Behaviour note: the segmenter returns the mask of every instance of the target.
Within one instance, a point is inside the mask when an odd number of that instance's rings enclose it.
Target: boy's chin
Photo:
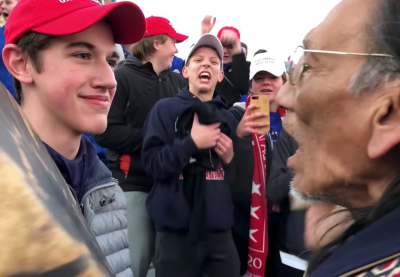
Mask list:
[[[101,134],[106,130],[107,126],[107,119],[103,120],[92,121],[90,125],[88,124],[84,124],[87,126],[82,126],[81,131],[82,129],[82,133],[96,135]]]

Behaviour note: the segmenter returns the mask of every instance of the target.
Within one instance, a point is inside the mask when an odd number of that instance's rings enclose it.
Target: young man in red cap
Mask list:
[[[174,44],[187,40],[187,36],[177,33],[166,18],[151,16],[146,19],[147,27],[145,37],[139,42],[130,47],[131,55],[122,67],[116,70],[115,74],[118,84],[117,92],[109,113],[107,130],[103,134],[96,137],[96,143],[108,149],[107,157],[108,165],[113,173],[113,177],[118,179],[122,188],[125,192],[128,210],[128,232],[131,252],[131,256],[135,277],[145,277],[154,254],[154,242],[155,238],[153,226],[148,216],[145,206],[146,199],[153,185],[153,179],[145,173],[141,160],[142,136],[142,129],[146,118],[154,104],[161,99],[175,96],[179,90],[188,84],[182,75],[169,70],[177,50]]]
[[[223,27],[218,33],[217,37],[219,38],[223,46],[224,52],[223,63],[224,61],[224,80],[218,84],[216,89],[226,98],[230,106],[239,101],[243,95],[247,95],[249,88],[249,63],[246,62],[246,57],[242,50],[239,31],[233,27]]]
[[[8,18],[5,33],[6,45],[3,51],[3,60],[9,72],[13,75],[17,95],[21,102],[22,110],[43,142],[73,193],[89,226],[92,231],[110,266],[118,277],[133,276],[130,260],[127,233],[126,202],[123,192],[109,170],[98,158],[94,147],[82,133],[97,134],[105,130],[107,123],[107,115],[116,90],[116,81],[114,75],[114,67],[118,59],[118,54],[114,51],[116,43],[126,44],[133,43],[141,39],[145,32],[145,19],[141,9],[131,2],[121,2],[102,6],[97,0],[21,0]]]

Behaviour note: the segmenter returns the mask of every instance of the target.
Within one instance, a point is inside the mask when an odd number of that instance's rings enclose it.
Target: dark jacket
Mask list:
[[[150,192],[153,182],[152,178],[146,175],[141,162],[142,129],[147,116],[155,103],[161,99],[175,96],[179,90],[187,85],[187,80],[181,75],[167,70],[163,72],[158,76],[154,71],[151,63],[143,63],[133,56],[129,56],[124,65],[120,68],[116,70],[115,75],[118,85],[117,90],[108,115],[108,125],[106,131],[102,134],[94,137],[99,145],[108,149],[107,158],[108,166],[112,171],[115,178],[119,179],[120,184],[124,191],[137,191]]]
[[[272,165],[270,177],[266,187],[268,202],[279,205],[281,211],[279,239],[279,249],[283,252],[298,256],[300,258],[307,260],[309,256],[310,252],[306,250],[304,242],[305,214],[304,210],[291,211],[289,195],[290,189],[290,183],[292,178],[292,174],[286,165],[288,158],[295,154],[298,147],[297,142],[283,129],[282,129],[275,145],[272,157]]]
[[[84,217],[90,229],[94,235],[107,260],[117,277],[133,277],[127,233],[126,200],[123,192],[114,178],[112,178],[111,173],[103,163],[97,157],[96,149],[87,137],[82,136],[80,147],[77,157],[73,160],[66,159],[49,146],[45,144],[47,150],[60,171],[69,187],[74,191],[74,195],[80,207]]]
[[[216,90],[220,92],[225,98],[228,102],[229,107],[233,106],[234,103],[239,102],[243,95],[247,95],[249,90],[249,84],[250,64],[246,60],[246,56],[242,53],[232,56],[232,61],[231,65],[224,68],[224,78],[222,82],[217,84]]]
[[[184,232],[188,231],[191,214],[191,210],[185,195],[185,190],[182,175],[183,170],[188,166],[192,157],[199,151],[189,134],[183,139],[177,136],[176,124],[180,116],[186,111],[192,108],[199,100],[185,88],[176,97],[162,100],[155,105],[146,121],[143,133],[144,137],[142,151],[143,164],[147,173],[156,180],[147,200],[147,207],[150,217],[154,222],[156,231],[169,231]],[[206,177],[205,208],[205,221],[208,232],[217,232],[229,230],[233,225],[233,206],[231,198],[230,185],[234,176],[233,162],[218,171],[208,171]],[[231,138],[236,130],[236,121],[225,107],[222,112],[226,115]],[[216,92],[212,101],[215,102],[224,103],[224,99]]]
[[[337,247],[331,256],[326,260],[310,275],[306,274],[306,276],[315,277],[352,277],[356,276],[375,277],[380,277],[397,276],[400,271],[400,263],[399,259],[400,255],[400,206],[377,221],[364,229],[349,239],[343,244]]]

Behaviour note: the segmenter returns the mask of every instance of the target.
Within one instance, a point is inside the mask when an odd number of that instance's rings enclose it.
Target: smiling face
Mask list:
[[[49,119],[48,125],[57,124],[77,133],[99,134],[103,132],[107,125],[107,115],[116,90],[116,81],[114,77],[114,67],[118,59],[118,55],[114,50],[115,45],[112,32],[108,23],[102,21],[82,32],[71,35],[56,37],[49,47],[40,52],[40,74],[29,58],[26,67],[29,74],[21,73],[16,77],[22,83],[23,95],[22,109],[34,109],[39,118]],[[5,56],[13,56],[17,50],[11,45]]]
[[[269,101],[271,104],[274,103],[276,95],[282,86],[283,85],[283,81],[281,76],[276,76],[268,72],[264,71],[259,71],[253,78],[251,82],[251,90],[252,94],[257,95],[268,95],[269,97]]]
[[[392,97],[389,82],[356,97],[350,85],[354,77],[366,61],[364,56],[339,55],[320,53],[306,53],[304,61],[308,66],[299,82],[293,87],[288,81],[278,93],[276,101],[288,110],[283,126],[299,145],[296,154],[288,159],[287,166],[295,172],[293,183],[295,191],[306,199],[328,202],[348,207],[363,207],[375,203],[383,193],[384,189],[393,179],[398,167],[398,160],[393,164],[389,145],[385,145],[384,136],[377,139],[372,136],[376,130],[388,130],[388,127],[379,129],[381,124],[386,124],[391,117],[390,98]],[[367,53],[366,39],[367,35],[364,30],[370,20],[371,12],[375,10],[377,1],[365,0],[344,0],[330,13],[323,23],[311,31],[303,41],[306,49]],[[373,154],[378,147],[381,147],[380,155]],[[354,18],[354,13],[360,15]]]
[[[155,58],[159,61],[165,71],[171,68],[174,57],[178,52],[177,48],[176,47],[176,41],[170,37],[168,36],[167,40],[163,43],[158,43],[158,41],[154,41],[154,47],[156,50],[154,54]]]
[[[19,0],[5,0],[1,1],[1,14],[3,17],[6,22],[8,18],[8,17],[12,10],[17,4]]]
[[[218,82],[221,82],[223,78],[223,72],[221,69],[221,62],[216,51],[216,50],[206,47],[200,47],[195,51],[189,59],[188,64],[184,67],[182,72],[184,77],[189,80],[189,91],[196,95],[199,94],[204,94],[213,93]]]

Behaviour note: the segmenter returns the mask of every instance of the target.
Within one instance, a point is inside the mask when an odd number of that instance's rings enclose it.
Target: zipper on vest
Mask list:
[[[79,205],[79,201],[77,196],[73,188],[68,184],[67,184],[69,189],[70,189],[71,192],[77,204]]]
[[[80,204],[77,196],[73,188],[68,184],[67,184],[76,202],[76,203],[79,207],[82,213],[83,213],[83,204]]]

